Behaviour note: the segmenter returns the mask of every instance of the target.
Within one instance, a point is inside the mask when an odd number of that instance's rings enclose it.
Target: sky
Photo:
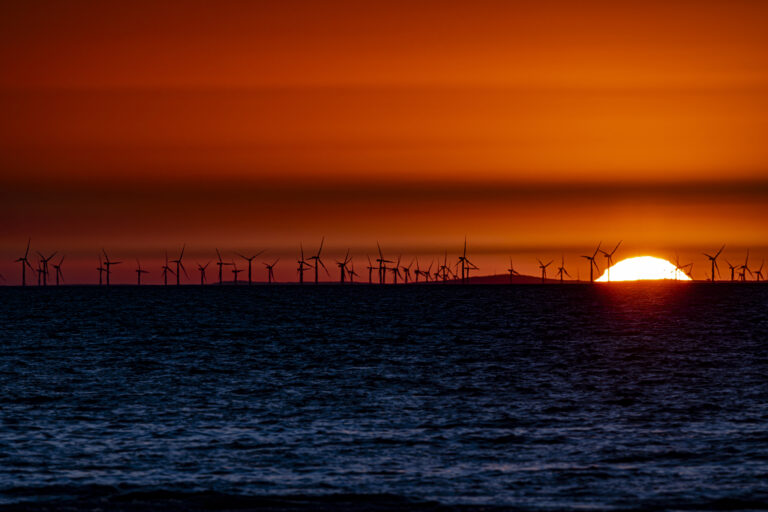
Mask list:
[[[351,248],[360,266],[379,241],[389,254],[428,260],[446,250],[458,253],[467,235],[473,259],[485,273],[502,272],[512,255],[521,271],[536,273],[536,259],[567,257],[573,274],[588,272],[578,256],[601,240],[610,246],[623,239],[623,256],[680,254],[694,262],[726,242],[726,257],[742,259],[748,247],[756,260],[766,255],[768,200],[768,6],[765,2],[435,1],[302,1],[258,2],[219,1],[47,2],[33,0],[5,5],[0,22],[0,186],[0,271],[12,285],[21,278],[15,260],[31,236],[34,250],[66,254],[69,281],[93,281],[98,253],[103,247],[126,262],[115,278],[130,282],[134,258],[141,258],[159,280],[157,268],[165,250],[176,252],[187,243],[190,262],[211,260],[215,246],[228,256],[265,249],[265,259],[281,257],[278,278],[293,279],[299,243],[314,248],[325,235],[329,262]]]

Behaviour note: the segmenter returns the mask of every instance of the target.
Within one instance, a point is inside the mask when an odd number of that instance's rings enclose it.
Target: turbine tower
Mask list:
[[[135,271],[137,274],[137,286],[141,286],[141,278],[142,274],[147,274],[150,272],[142,268],[141,264],[138,258],[136,259],[137,267]]]
[[[23,256],[20,257],[14,262],[21,263],[22,273],[22,286],[26,286],[26,268],[28,267],[34,271],[34,269],[30,263],[28,259],[30,248],[31,242],[31,238],[30,238],[27,245],[26,250]]]
[[[510,256],[510,265],[507,271],[509,274],[510,280],[510,284],[514,283],[513,282],[513,277],[515,276],[519,276],[520,274],[514,268],[512,259]]]
[[[298,265],[297,272],[299,276],[299,284],[304,284],[304,272],[312,268],[312,265],[305,260],[303,248],[303,244],[300,244],[300,259],[297,261]]]
[[[265,262],[263,263],[265,266],[268,272],[268,284],[272,284],[272,283],[274,279],[274,268],[277,263],[280,259],[278,257],[275,261],[270,264],[269,264]]]
[[[198,270],[200,274],[200,284],[201,286],[205,285],[207,279],[206,278],[206,271],[208,266],[210,265],[211,261],[209,261],[204,265],[200,265],[199,263],[197,264]]]
[[[610,253],[605,251],[601,251],[606,259],[607,277],[607,281],[610,282],[610,269],[613,264],[613,256],[622,242],[621,240]]]
[[[326,267],[322,261],[320,257],[324,242],[324,236],[321,240],[320,245],[316,254],[310,257],[309,260],[314,260],[314,266],[313,264],[314,272],[314,281],[317,286],[319,279],[319,266],[322,266],[327,275],[330,275]]]
[[[223,285],[223,266],[229,265],[231,264],[223,261],[219,251],[216,247],[216,252],[218,259],[217,263],[216,263],[218,267],[219,285]]]
[[[252,264],[253,260],[264,252],[264,250],[262,250],[249,257],[241,254],[237,252],[237,255],[248,262],[248,285],[250,286],[252,283]]]
[[[56,286],[59,286],[60,282],[60,278],[62,282],[64,281],[63,274],[61,270],[61,266],[63,262],[65,256],[63,255],[62,255],[58,263],[52,265],[55,271]]]
[[[165,253],[165,262],[163,266],[162,267],[162,276],[163,274],[164,285],[167,286],[168,284],[168,273],[173,274],[175,275],[174,271],[169,267],[169,263],[167,251]]]
[[[335,261],[340,270],[340,284],[344,284],[348,271],[347,264],[348,266],[351,260],[349,253],[349,248],[343,261]]]
[[[179,286],[180,284],[180,271],[183,271],[188,280],[189,277],[185,268],[182,261],[185,248],[185,244],[184,244],[181,251],[179,258],[175,260],[171,260],[171,263],[176,263],[176,269],[175,273],[176,277],[176,285]]]
[[[586,259],[589,261],[590,269],[590,283],[594,282],[594,270],[600,271],[598,264],[595,260],[597,255],[600,250],[601,244],[603,242],[600,242],[592,255],[582,255],[581,257]]]
[[[49,273],[48,266],[48,262],[58,253],[56,252],[52,253],[51,255],[46,258],[43,254],[38,251],[37,253],[40,259],[41,272],[42,276],[42,282],[43,286],[47,286],[47,277]]]
[[[719,269],[716,261],[718,257],[722,252],[725,246],[724,244],[714,255],[706,254],[708,253],[702,253],[711,261],[711,281],[714,282],[715,280],[715,272],[717,271],[718,278],[720,275]]]
[[[109,286],[110,284],[111,266],[116,265],[122,263],[121,261],[111,261],[103,248],[103,253],[105,257],[104,261],[106,277],[106,285]]]
[[[559,275],[560,283],[562,284],[564,280],[564,275],[566,275],[570,278],[571,276],[567,271],[564,266],[564,256],[561,256],[561,264],[558,268],[557,274]]]
[[[538,260],[537,260],[539,264],[539,268],[541,269],[541,275],[542,283],[546,283],[546,271],[547,267],[553,263],[553,260],[552,260],[546,264],[544,264],[540,259]]]

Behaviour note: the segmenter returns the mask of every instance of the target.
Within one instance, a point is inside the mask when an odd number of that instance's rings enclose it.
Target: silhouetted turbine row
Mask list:
[[[374,284],[373,272],[376,271],[378,284],[387,284],[387,274],[392,275],[391,284],[398,284],[399,279],[403,284],[425,282],[439,282],[458,281],[465,283],[470,279],[470,272],[480,269],[467,257],[467,241],[465,237],[462,253],[454,263],[449,263],[447,250],[442,260],[433,258],[428,268],[422,270],[416,257],[407,265],[402,265],[400,255],[396,261],[385,258],[381,246],[377,243],[378,258],[372,261],[367,255],[368,284]],[[21,275],[22,287],[27,285],[27,268],[36,273],[38,286],[47,286],[50,272],[48,263],[56,256],[57,252],[47,255],[37,252],[39,257],[36,268],[30,263],[29,256],[31,243],[29,239],[24,255],[14,261],[21,264]],[[313,271],[315,284],[319,283],[320,268],[330,277],[329,272],[321,256],[324,243],[323,237],[316,253],[306,258],[302,243],[300,247],[296,270],[299,284],[304,284],[304,273]],[[169,259],[167,251],[161,270],[164,285],[169,285],[169,275],[174,277],[176,286],[181,284],[181,272],[189,280],[191,280],[183,263],[185,244],[176,259]],[[602,250],[600,242],[593,253],[580,256],[589,262],[590,275],[589,282],[595,282],[595,271],[600,272],[597,257],[599,253],[604,256],[608,279],[610,282],[610,269],[614,264],[614,256],[622,242],[621,241],[610,251]],[[733,265],[726,260],[730,270],[730,281],[746,281],[747,273],[758,281],[764,280],[763,271],[764,260],[758,269],[749,269],[749,250],[743,265]],[[98,257],[98,285],[109,285],[113,267],[124,262],[111,259],[103,248]],[[339,280],[341,284],[353,282],[359,275],[354,268],[353,260],[348,249],[344,259],[335,261],[339,271]],[[234,259],[225,262],[217,247],[215,263],[218,267],[218,284],[224,284],[224,267],[230,266],[234,285],[239,283],[238,275],[246,270],[238,269]],[[724,245],[714,254],[703,253],[711,263],[710,281],[715,281],[715,273],[720,278],[720,272],[717,261],[725,247]],[[240,253],[234,253],[247,263],[247,284],[253,284],[252,263],[264,250],[248,256]],[[56,286],[64,282],[61,266],[64,260],[64,255],[53,265]],[[274,283],[274,269],[278,262],[278,258],[270,262],[261,262],[266,267],[268,284]],[[675,269],[691,277],[693,263],[683,264],[675,257]],[[198,263],[197,268],[201,286],[207,284],[206,271],[212,260],[203,265]],[[142,276],[150,273],[136,259],[136,285],[142,285]],[[565,267],[565,259],[563,255],[556,274],[562,284],[565,276],[572,277]],[[554,261],[546,263],[537,258],[542,283],[547,281],[547,269]],[[510,257],[510,266],[506,271],[509,275],[510,284],[518,274]],[[411,271],[415,264],[412,277]],[[5,280],[1,274],[0,279]]]

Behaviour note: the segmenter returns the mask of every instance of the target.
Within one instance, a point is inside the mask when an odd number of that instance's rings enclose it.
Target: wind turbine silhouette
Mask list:
[[[431,270],[434,264],[434,258],[430,263],[429,267],[426,271],[422,271],[422,275],[424,276],[426,283],[430,282],[431,274]]]
[[[198,268],[200,275],[200,284],[201,286],[205,285],[206,281],[206,270],[209,265],[210,265],[211,261],[209,261],[204,265],[200,265],[198,262],[197,267]]]
[[[141,286],[141,278],[142,274],[147,274],[150,272],[142,268],[141,264],[138,258],[136,259],[137,267],[135,271],[137,275],[137,286]]]
[[[232,261],[231,264],[233,267],[232,272],[234,276],[234,285],[238,285],[238,275],[239,273],[245,271],[240,269],[237,269],[236,265],[234,261]]]
[[[269,264],[265,262],[263,262],[268,272],[268,284],[272,284],[272,283],[274,279],[274,268],[278,261],[280,261],[278,257],[273,263]]]
[[[520,274],[514,268],[512,259],[510,256],[510,265],[507,271],[509,273],[510,279],[510,284],[512,284],[514,275],[515,276],[519,276]]]
[[[176,285],[179,286],[180,284],[180,271],[184,272],[186,278],[189,279],[187,272],[182,262],[185,248],[185,244],[184,244],[181,251],[179,258],[175,260],[171,260],[171,263],[176,263],[176,269],[175,273],[176,277]]]
[[[762,259],[760,267],[753,273],[756,277],[756,281],[759,282],[764,278],[762,271],[762,270],[764,266],[764,259]]]
[[[300,258],[297,262],[299,265],[297,271],[299,275],[299,283],[302,284],[304,283],[304,272],[312,268],[312,265],[305,260],[303,248],[303,244],[300,244]]]
[[[376,260],[379,265],[378,269],[379,273],[379,278],[380,284],[386,284],[386,274],[387,270],[386,263],[393,263],[393,261],[385,259],[382,252],[379,242],[377,242],[377,246],[379,254],[379,258]]]
[[[340,270],[340,283],[343,284],[345,283],[345,279],[348,271],[347,266],[351,260],[349,253],[349,248],[343,261],[335,261]]]
[[[466,255],[467,251],[467,239],[465,235],[463,251],[462,255],[457,259],[461,266],[461,280],[462,284],[465,283],[467,277],[470,269],[476,268],[468,259]]]
[[[354,265],[350,260],[350,267],[347,271],[349,278],[350,285],[354,283],[354,277],[359,275],[358,274],[354,269]]]
[[[48,262],[58,253],[56,252],[52,253],[51,255],[46,258],[43,254],[37,251],[38,256],[39,255],[42,272],[42,282],[43,286],[47,286],[47,277],[49,273]]]
[[[738,267],[729,263],[731,262],[729,262],[726,258],[726,262],[729,268],[730,272],[730,280],[732,283],[735,279],[734,280],[735,269]]]
[[[622,242],[621,240],[610,253],[605,251],[601,251],[606,259],[607,277],[607,281],[610,282],[610,269],[613,264],[613,256]]]
[[[438,272],[442,272],[442,280],[444,283],[447,282],[450,269],[447,263],[447,249],[445,252],[444,261],[442,265],[438,268]]]
[[[540,259],[536,261],[540,262],[539,263],[539,267],[541,270],[541,275],[542,283],[546,283],[546,270],[549,265],[553,263],[553,260],[552,260],[546,264],[544,264]]]
[[[264,252],[264,249],[249,257],[243,255],[239,253],[235,253],[242,258],[248,262],[248,285],[250,286],[252,283],[252,261]]]
[[[594,252],[591,256],[587,255],[582,255],[581,257],[586,259],[589,261],[590,269],[590,283],[594,282],[594,270],[600,271],[599,267],[595,259],[597,255],[600,250],[601,244],[603,242],[600,242]]]
[[[55,271],[56,286],[59,286],[60,282],[60,278],[62,282],[64,281],[63,274],[61,270],[61,266],[66,255],[62,255],[58,263],[59,264],[54,264],[52,265]]]
[[[163,266],[162,267],[162,276],[163,274],[164,285],[167,286],[168,284],[168,273],[174,274],[175,276],[175,273],[169,266],[168,254],[166,250],[165,255],[165,262]]]
[[[415,263],[416,267],[414,271],[414,282],[417,283],[419,282],[419,278],[421,274],[421,271],[418,259],[418,257],[415,258]]]
[[[31,242],[31,238],[29,238],[27,247],[25,252],[23,256],[20,257],[14,262],[21,263],[22,273],[22,286],[26,286],[26,268],[29,267],[33,271],[35,270],[33,266],[29,263],[28,257],[30,249]]]
[[[322,266],[326,274],[330,277],[330,275],[326,267],[322,261],[320,257],[324,242],[324,236],[321,240],[320,245],[316,254],[310,257],[309,260],[314,260],[314,280],[317,285],[319,281],[318,270],[319,270],[318,266]]]
[[[223,284],[223,266],[229,265],[231,264],[223,261],[219,251],[216,247],[216,252],[218,259],[216,263],[218,267],[219,282],[219,286]]]
[[[373,266],[369,255],[367,255],[368,263],[367,269],[368,271],[368,284],[372,284],[372,273],[374,269],[376,269],[377,268]]]
[[[404,283],[408,285],[411,276],[410,274],[410,270],[413,265],[415,260],[412,260],[410,264],[407,266],[402,266]]]
[[[717,271],[718,278],[720,275],[719,269],[716,261],[718,257],[722,252],[725,246],[724,244],[714,255],[706,254],[708,253],[702,253],[711,261],[711,281],[714,282],[715,280],[715,271]]]
[[[746,255],[745,262],[745,263],[739,267],[741,271],[739,275],[740,279],[742,282],[746,281],[746,273],[753,275],[752,271],[748,268],[749,248]]]
[[[561,256],[561,265],[558,269],[557,274],[558,274],[560,279],[560,283],[562,284],[564,280],[564,274],[568,276],[569,278],[571,277],[569,273],[567,271],[564,266],[564,256]]]
[[[401,256],[398,256],[398,259],[395,266],[389,268],[389,271],[392,272],[393,278],[393,284],[397,285],[397,279],[401,276],[400,271],[400,266]]]
[[[693,263],[682,265],[680,263],[679,256],[675,254],[675,280],[679,280],[679,273],[683,273],[690,276],[689,272],[693,270],[692,269]]]
[[[101,259],[101,255],[99,253],[99,265],[96,270],[100,271],[99,272],[99,286],[102,286],[103,282],[103,273],[105,270]]]
[[[122,263],[121,261],[111,261],[103,248],[103,253],[105,257],[104,263],[105,267],[106,277],[106,285],[109,286],[110,284],[111,266],[116,265]]]

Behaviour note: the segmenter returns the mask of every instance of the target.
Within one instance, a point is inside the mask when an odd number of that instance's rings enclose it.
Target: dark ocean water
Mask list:
[[[533,510],[618,509],[768,509],[768,285],[667,283],[602,286],[228,287],[0,288],[0,504],[13,509],[169,510],[259,508],[271,510],[427,510],[506,507]]]

